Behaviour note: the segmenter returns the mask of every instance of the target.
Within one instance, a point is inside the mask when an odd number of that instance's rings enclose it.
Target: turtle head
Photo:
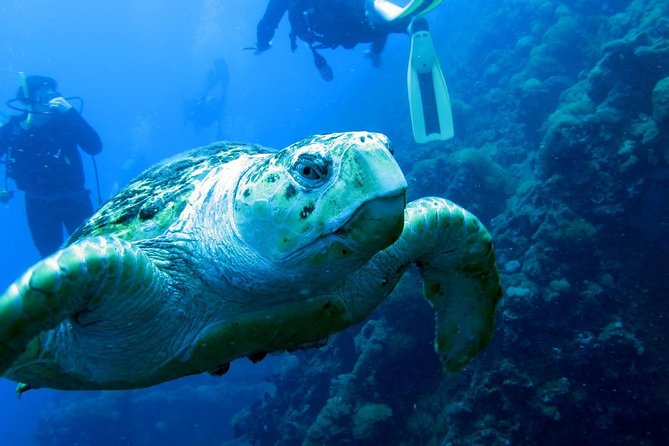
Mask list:
[[[388,138],[381,134],[366,132],[349,132],[314,136],[295,143],[276,153],[263,163],[251,167],[241,178],[235,193],[234,222],[240,238],[262,256],[272,262],[279,262],[290,267],[327,266],[330,273],[338,273],[359,267],[379,251],[393,244],[400,235],[403,227],[407,183],[401,170],[394,159]]]

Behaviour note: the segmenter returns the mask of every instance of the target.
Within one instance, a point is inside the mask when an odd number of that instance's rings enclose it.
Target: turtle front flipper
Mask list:
[[[151,276],[153,271],[147,258],[139,251],[126,242],[113,238],[96,237],[82,240],[63,249],[33,266],[0,296],[0,375],[6,372],[18,357],[26,351],[34,338],[42,332],[52,329],[62,322],[80,312],[94,308],[109,291],[134,283],[136,288],[157,286]]]
[[[436,311],[436,328],[435,349],[440,355],[446,371],[456,371],[464,368],[489,341],[494,327],[495,308],[502,295],[502,291],[491,238],[487,230],[473,214],[445,199],[430,197],[409,203],[405,212],[405,226],[400,239],[386,251],[397,265],[417,264],[424,282],[424,295]]]

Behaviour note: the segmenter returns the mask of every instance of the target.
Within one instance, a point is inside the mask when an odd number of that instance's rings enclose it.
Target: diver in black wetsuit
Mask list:
[[[57,81],[45,76],[29,76],[24,78],[15,99],[9,102],[19,101],[25,107],[24,114],[10,117],[9,121],[0,128],[0,157],[4,157],[7,177],[11,178],[19,189],[25,191],[25,206],[27,218],[34,244],[43,257],[54,253],[63,243],[63,226],[70,234],[93,213],[90,191],[86,190],[82,161],[77,146],[92,156],[102,151],[101,139],[97,133],[56,89]],[[3,197],[6,201],[12,196],[5,185]]]
[[[385,46],[389,33],[405,33],[412,17],[390,22],[372,20],[365,0],[330,0],[326,1],[310,0],[269,0],[264,14],[257,26],[257,38],[255,48],[259,53],[272,47],[270,43],[283,16],[287,11],[291,27],[291,47],[294,52],[297,48],[296,37],[305,42],[311,47],[316,67],[325,81],[333,80],[333,73],[323,56],[318,53],[317,49],[343,47],[349,49],[360,43],[372,43],[367,53],[375,66],[380,65],[380,56]]]

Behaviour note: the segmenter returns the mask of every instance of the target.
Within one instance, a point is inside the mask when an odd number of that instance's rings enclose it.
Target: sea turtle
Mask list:
[[[436,311],[436,348],[447,370],[461,370],[489,340],[501,291],[491,239],[483,225],[471,214],[445,199],[432,197],[406,203],[407,184],[385,135],[365,131],[311,136],[276,152],[261,146],[225,142],[190,151],[148,169],[99,210],[73,234],[62,249],[32,267],[0,296],[0,376],[20,382],[19,391],[41,387],[61,389],[128,389],[145,387],[199,372],[224,373],[232,360],[244,357],[260,359],[264,354],[319,345],[330,335],[363,320],[388,296],[404,272],[413,264],[418,266],[424,282],[424,293]]]

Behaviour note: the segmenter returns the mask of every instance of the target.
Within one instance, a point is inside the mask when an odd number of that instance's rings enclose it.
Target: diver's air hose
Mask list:
[[[91,155],[94,171],[95,180],[96,188],[98,203],[98,207],[102,207],[102,200],[100,190],[99,177],[97,165],[96,160],[94,155]]]
[[[26,79],[25,73],[22,71],[18,73],[19,77],[20,84],[24,97],[27,102],[27,115],[25,123],[26,128],[31,126],[33,118],[33,112],[31,104],[30,106],[29,94],[29,90]]]

